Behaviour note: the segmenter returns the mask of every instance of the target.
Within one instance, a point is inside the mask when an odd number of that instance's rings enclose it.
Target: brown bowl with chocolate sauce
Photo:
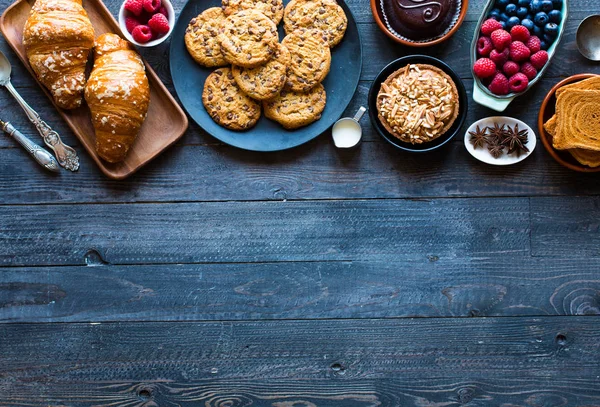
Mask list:
[[[373,16],[378,26],[388,37],[401,44],[413,47],[426,47],[440,43],[451,37],[458,30],[466,15],[469,0],[432,0],[428,1],[418,0],[369,0]]]

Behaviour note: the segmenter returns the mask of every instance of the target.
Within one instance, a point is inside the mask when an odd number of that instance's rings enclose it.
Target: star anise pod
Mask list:
[[[519,131],[518,124],[515,124],[515,127],[508,126],[504,137],[500,143],[508,148],[508,154],[516,153],[518,158],[522,152],[528,153],[530,151],[526,146],[528,139],[528,131],[527,129]]]
[[[484,147],[484,146],[487,142],[488,137],[487,132],[487,127],[483,129],[481,129],[478,124],[475,130],[476,131],[469,131],[470,136],[470,141],[474,148],[475,150],[479,147]]]
[[[497,140],[488,140],[488,150],[493,157],[497,159],[498,158],[503,154],[504,146],[504,145]]]
[[[494,127],[489,127],[489,126],[486,128],[489,133],[488,142],[493,141],[499,144],[501,143],[505,136],[506,130],[506,125],[501,125],[501,127],[498,123],[494,122]]]

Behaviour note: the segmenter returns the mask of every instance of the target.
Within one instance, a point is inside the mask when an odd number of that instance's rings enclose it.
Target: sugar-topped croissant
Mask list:
[[[96,135],[96,152],[105,160],[112,163],[120,162],[124,160],[131,146],[134,142],[147,114],[150,98],[150,89],[143,62],[140,56],[127,41],[114,34],[106,33],[97,38],[94,45],[95,49],[94,53],[95,59],[94,66],[85,89],[85,99],[91,111],[92,121]]]
[[[74,109],[81,105],[83,92],[85,84],[85,70],[88,57],[94,43],[94,30],[85,10],[82,6],[81,0],[37,0],[33,6],[24,27],[23,42],[30,64],[40,82],[49,90],[58,106],[65,109]]]

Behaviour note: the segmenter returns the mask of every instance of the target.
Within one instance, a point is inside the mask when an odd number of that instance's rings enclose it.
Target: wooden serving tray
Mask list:
[[[186,115],[166,88],[152,68],[144,61],[150,85],[151,93],[148,116],[142,127],[134,144],[130,150],[125,161],[117,164],[113,164],[103,161],[97,154],[95,150],[95,134],[91,121],[91,114],[86,104],[75,110],[63,110],[55,106],[70,127],[105,175],[114,179],[123,179],[132,174],[155,157],[181,137],[187,128],[188,122]],[[22,32],[34,0],[19,0],[5,10],[0,20],[0,30],[9,44],[35,79],[37,80],[28,62],[22,42]],[[95,31],[96,37],[104,33],[110,32],[121,35],[120,29],[117,22],[109,11],[100,0],[83,0],[83,7],[87,12]],[[38,82],[53,104],[53,99],[45,87]],[[41,118],[46,121],[50,118]]]

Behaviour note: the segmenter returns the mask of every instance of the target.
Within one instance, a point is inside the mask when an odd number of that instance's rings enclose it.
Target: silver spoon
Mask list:
[[[46,169],[53,172],[59,172],[60,168],[55,158],[47,151],[26,137],[13,126],[9,122],[5,122],[0,119],[0,128],[16,140],[19,144],[25,148],[34,159],[35,161]]]
[[[576,43],[580,53],[589,60],[596,61],[600,61],[600,15],[591,15],[586,18],[579,24],[576,35]]]
[[[6,56],[0,50],[0,85],[5,86],[21,107],[25,112],[29,119],[36,127],[41,136],[48,147],[53,150],[59,164],[68,170],[76,172],[79,168],[79,159],[75,150],[63,143],[57,132],[53,130],[47,123],[42,120],[37,112],[28,105],[25,101],[18,93],[12,85],[10,81],[11,65]]]

